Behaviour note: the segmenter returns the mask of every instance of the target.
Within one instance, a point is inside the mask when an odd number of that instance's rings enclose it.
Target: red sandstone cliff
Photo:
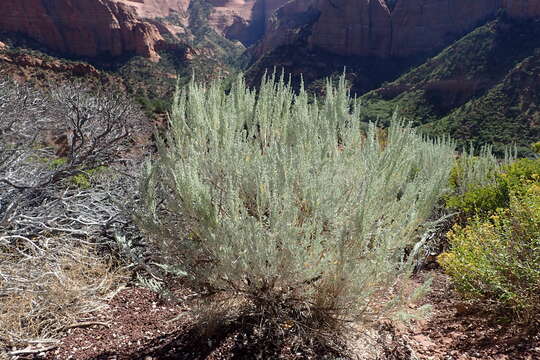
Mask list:
[[[274,11],[290,0],[206,0],[214,7],[209,18],[209,24],[218,32],[231,39],[238,40],[247,45],[253,43],[261,38],[264,34],[269,19],[272,15]]]
[[[189,17],[188,10],[191,0],[115,0],[113,1],[121,2],[128,6],[136,13],[138,17],[153,24],[157,27],[161,34],[166,34],[179,40],[187,37],[186,28],[189,23]],[[173,23],[164,19],[172,15],[178,23]]]
[[[95,57],[101,55],[119,56],[129,52],[148,57],[153,60],[159,59],[154,45],[163,39],[155,26],[140,20],[134,10],[123,2],[112,0],[1,0],[0,5],[0,30],[25,34],[52,49],[65,53],[87,57]]]
[[[402,1],[398,1],[395,8],[390,14],[391,28],[391,37],[389,48],[383,55],[396,56],[407,56],[429,51],[446,46],[451,41],[459,37],[490,18],[494,17],[501,6],[500,0],[456,0]]]
[[[176,38],[189,37],[189,14],[188,9],[192,0],[0,0],[0,31],[22,33],[52,49],[63,53],[86,57],[95,57],[101,55],[119,56],[129,52],[148,57],[153,60],[158,60],[159,56],[156,51],[156,45],[163,41],[162,33]],[[290,0],[206,0],[213,8],[208,20],[211,27],[226,37],[240,41],[247,45],[254,43],[262,37],[266,28],[267,21],[273,11]],[[168,16],[174,16],[174,22],[166,20]]]
[[[133,8],[139,17],[144,18],[149,18],[151,19],[161,17],[166,17],[175,14],[182,18],[187,17],[187,10],[191,0],[115,0],[113,1],[121,2]]]
[[[470,30],[480,23],[492,17],[501,9],[505,9],[510,16],[518,18],[540,16],[540,0],[399,0],[391,10],[385,0],[206,0],[213,8],[208,20],[210,25],[218,32],[231,39],[235,39],[249,45],[263,38],[254,51],[257,56],[284,44],[290,44],[297,40],[304,26],[311,28],[305,42],[311,47],[323,49],[341,55],[372,56],[407,56],[430,51],[444,46],[454,39]],[[0,0],[0,30],[22,33],[57,51],[87,57],[103,55],[117,56],[130,53],[146,56],[153,60],[160,59],[154,48],[163,40],[160,32],[176,36],[185,34],[189,26],[188,8],[192,0]],[[181,22],[175,25],[160,20],[173,14]]]
[[[498,11],[504,8],[510,17],[523,18],[540,16],[540,0],[397,0],[393,9],[388,8],[386,0],[293,0],[278,10],[278,18],[270,24],[263,39],[253,51],[258,56],[281,45],[290,44],[298,39],[299,29],[303,26],[309,26],[311,30],[306,39],[308,46],[325,50],[341,55],[372,56],[384,57],[397,56],[404,57],[429,52],[443,47],[454,39],[471,30],[477,25],[495,16]],[[303,21],[301,16],[311,12],[311,16],[304,16]]]

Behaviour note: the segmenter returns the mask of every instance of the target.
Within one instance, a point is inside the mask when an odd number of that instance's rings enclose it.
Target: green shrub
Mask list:
[[[539,154],[540,154],[540,141],[532,144],[531,145],[531,149],[532,149],[534,153]]]
[[[412,128],[394,123],[387,131],[385,141],[379,141],[377,128],[371,126],[366,134],[361,129],[358,104],[349,95],[342,79],[337,90],[328,85],[323,99],[310,102],[305,90],[297,94],[281,81],[264,81],[259,92],[248,90],[240,77],[226,93],[218,82],[208,87],[194,83],[177,95],[173,103],[169,135],[158,142],[159,157],[147,166],[140,189],[145,208],[136,216],[140,225],[159,248],[165,265],[184,272],[193,285],[224,293],[223,299],[241,299],[267,322],[286,321],[300,327],[308,323],[310,328],[326,328],[347,319],[368,321],[396,311],[405,302],[403,291],[396,283],[412,271],[412,258],[405,255],[417,242],[427,227],[425,223],[446,187],[452,162],[453,145],[442,141],[432,141],[416,134]]]
[[[90,176],[84,173],[80,173],[78,174],[73,176],[69,178],[69,182],[75,186],[81,189],[88,189],[91,187]]]
[[[539,181],[540,173],[540,159],[520,159],[502,168],[502,173],[498,176],[500,185],[510,191],[520,191],[524,188],[524,184]]]
[[[463,219],[478,216],[486,217],[493,213],[500,208],[505,208],[509,206],[511,192],[520,192],[526,183],[537,181],[540,174],[540,159],[520,159],[508,164],[499,164],[485,157],[474,158],[466,157],[458,160],[451,173],[450,182],[455,194],[446,197],[446,207],[458,211]],[[480,165],[480,162],[492,162],[491,166]],[[475,175],[465,175],[471,173]]]
[[[471,221],[469,225],[463,227],[456,225],[448,235],[451,247],[449,251],[439,256],[439,262],[452,279],[458,291],[467,297],[487,306],[493,306],[500,310],[510,311],[517,320],[528,323],[537,321],[540,310],[540,182],[524,185],[520,194],[512,193],[509,209],[500,209],[489,220],[477,218]]]
[[[48,163],[48,167],[52,170],[59,168],[64,165],[68,162],[68,159],[64,157],[57,157],[59,158],[49,159],[42,159]]]
[[[100,166],[94,169],[90,169],[81,172],[68,178],[68,181],[72,184],[81,189],[88,189],[92,187],[92,181],[93,177],[97,175],[102,173],[109,168],[105,166]]]
[[[75,170],[76,174],[71,176],[67,176],[65,179],[68,185],[71,185],[81,189],[88,189],[92,187],[92,178],[97,175],[102,173],[109,168],[106,166],[99,166],[92,169],[80,170],[81,169]],[[44,157],[40,157],[36,160],[46,164],[49,170],[60,170],[63,168],[70,166],[68,158],[63,157],[53,158]]]
[[[474,156],[474,151],[466,152],[459,157],[455,162],[451,172],[449,182],[452,192],[445,199],[446,207],[458,212],[462,220],[475,215],[486,215],[490,213],[498,207],[504,207],[507,203],[507,198],[501,189],[497,180],[497,176],[500,172],[501,166],[500,162],[492,153],[490,147],[483,147],[478,156]]]
[[[508,195],[504,188],[499,183],[489,184],[491,185],[479,186],[473,188],[461,195],[447,197],[446,202],[446,206],[451,209],[458,211],[463,220],[470,217],[478,216],[485,217],[491,214],[499,208],[504,208],[508,206]]]

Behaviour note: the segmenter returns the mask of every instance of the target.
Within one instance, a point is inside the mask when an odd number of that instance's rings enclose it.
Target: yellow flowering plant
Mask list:
[[[478,217],[472,219],[467,226],[456,225],[448,234],[450,249],[438,257],[438,261],[445,271],[450,275],[457,290],[468,299],[509,312],[514,320],[538,325],[538,314],[540,310],[540,185],[536,183],[526,185],[518,192],[512,192],[510,196],[510,206],[506,209],[500,209],[487,219]]]

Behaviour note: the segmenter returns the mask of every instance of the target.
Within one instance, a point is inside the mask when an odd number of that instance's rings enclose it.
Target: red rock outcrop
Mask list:
[[[345,55],[368,55],[385,56],[389,50],[392,40],[392,21],[389,10],[383,0],[358,0],[354,1],[340,0],[320,1],[317,7],[321,14],[319,20],[315,23],[310,40],[311,45],[333,52]]]
[[[4,62],[26,68],[38,68],[60,73],[70,73],[75,76],[86,76],[97,77],[100,73],[95,67],[89,64],[80,62],[75,63],[69,62],[64,62],[57,60],[49,61],[51,60],[43,59],[27,54],[17,54],[15,55],[5,54],[0,56],[0,64]]]
[[[300,26],[310,26],[310,35],[305,39],[309,47],[321,49],[341,55],[389,57],[403,57],[432,52],[445,46],[455,39],[496,15],[498,11],[505,10],[509,16],[519,18],[540,17],[540,0],[396,0],[392,8],[388,7],[386,0],[292,0],[278,10],[278,19],[270,23],[263,40],[254,50],[254,54],[258,56],[279,46],[293,43],[298,39]],[[305,17],[302,21],[302,16],[311,12],[317,14]]]
[[[213,8],[208,20],[211,27],[224,36],[250,45],[263,38],[253,52],[258,56],[281,45],[294,43],[300,36],[304,37],[309,47],[318,48],[341,55],[388,57],[392,56],[403,57],[429,52],[443,47],[451,41],[492,17],[501,9],[505,9],[509,16],[519,18],[540,16],[540,0],[393,0],[391,9],[387,4],[387,0],[206,0]],[[94,57],[102,55],[117,56],[132,53],[148,57],[153,60],[159,60],[156,48],[164,45],[163,33],[177,38],[190,36],[188,8],[192,0],[0,0],[0,31],[18,32],[26,35],[57,51],[84,57]],[[171,22],[163,19],[173,15],[175,21]],[[301,31],[307,26],[309,31]]]
[[[32,38],[54,50],[69,54],[86,57],[96,57],[101,55],[118,56],[128,53],[132,53],[145,56],[155,61],[160,58],[155,49],[156,43],[163,40],[159,32],[155,26],[139,19],[133,9],[124,3],[111,0],[1,0],[0,5],[0,30],[21,33]]]
[[[191,0],[115,0],[113,1],[121,2],[133,8],[139,17],[152,19],[166,17],[175,14],[180,18],[187,18],[187,10]]]
[[[390,46],[384,56],[408,56],[420,53],[430,52],[434,49],[440,49],[480,24],[493,17],[501,7],[501,0],[436,0],[420,1],[416,0],[410,1],[398,0],[394,9],[390,14],[391,23]]]
[[[290,0],[206,0],[214,7],[209,18],[209,25],[214,28],[217,32],[231,39],[238,40],[247,45],[251,44],[260,39],[263,35],[267,26],[267,22],[275,10],[288,2]]]
[[[319,0],[296,0],[290,1],[279,7],[273,17],[270,17],[267,22],[264,36],[258,44],[250,50],[255,57],[260,57],[265,53],[270,51],[282,45],[287,45],[295,42],[298,38],[298,30],[302,25],[310,23],[317,19],[320,14],[320,10],[317,7]]]

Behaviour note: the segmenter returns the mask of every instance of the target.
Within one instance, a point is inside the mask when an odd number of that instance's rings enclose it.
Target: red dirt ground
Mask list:
[[[434,276],[431,292],[423,302],[432,304],[433,310],[429,318],[406,328],[405,332],[419,359],[432,360],[540,360],[540,333],[533,334],[529,330],[529,336],[524,336],[528,331],[499,323],[481,309],[466,305],[452,290],[447,276],[438,271],[433,271],[430,275]],[[428,275],[424,273],[419,278]]]
[[[96,321],[108,323],[109,327],[98,325],[69,329],[58,348],[47,353],[35,355],[35,359],[84,360],[94,359],[113,360],[136,359],[146,360],[169,359],[204,360],[233,359],[269,359],[257,353],[256,347],[249,344],[250,337],[237,328],[226,329],[210,338],[202,337],[195,327],[191,309],[185,305],[163,302],[157,295],[146,289],[133,288],[123,290],[112,299],[107,313],[96,314]],[[380,325],[379,334],[387,340],[377,342],[379,348],[371,353],[355,353],[352,359],[438,360],[540,360],[540,334],[521,336],[524,332],[495,323],[486,314],[466,305],[453,294],[446,276],[435,270],[419,274],[417,281],[421,282],[428,276],[434,276],[432,290],[422,302],[433,306],[432,313],[427,319],[413,322],[408,325]],[[272,358],[289,359],[323,359],[313,354],[292,353],[286,349]]]

